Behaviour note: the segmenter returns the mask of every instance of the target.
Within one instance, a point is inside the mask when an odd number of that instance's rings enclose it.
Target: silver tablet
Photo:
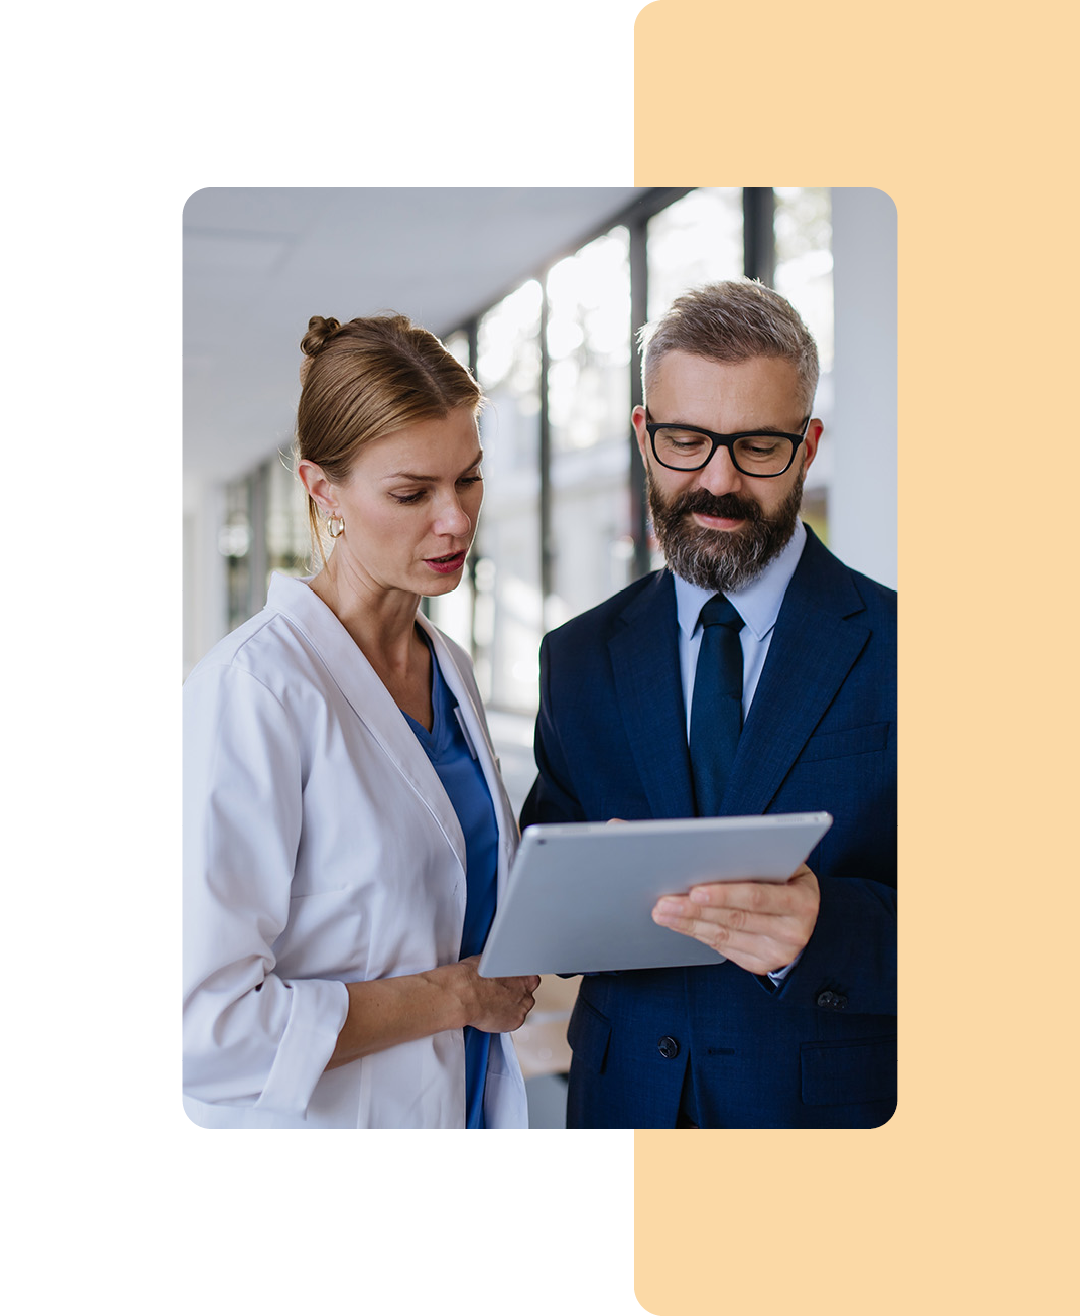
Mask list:
[[[650,912],[660,895],[682,894],[702,882],[748,879],[783,881],[791,876],[830,827],[832,816],[818,813],[596,823],[538,824],[526,829],[482,956],[479,973],[486,977],[621,970],[723,963],[723,956],[695,939],[654,924]]]

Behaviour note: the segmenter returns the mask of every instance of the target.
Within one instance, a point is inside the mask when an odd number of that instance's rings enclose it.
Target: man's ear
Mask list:
[[[818,445],[824,429],[823,422],[816,418],[812,418],[809,424],[803,444],[805,454],[803,467],[804,471],[810,467],[817,453]]]
[[[646,411],[644,406],[639,405],[634,407],[631,418],[635,433],[639,450],[643,463],[647,464],[648,433],[645,427],[646,421]]]

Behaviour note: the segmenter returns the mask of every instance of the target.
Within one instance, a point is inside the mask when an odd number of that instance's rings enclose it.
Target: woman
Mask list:
[[[530,1009],[538,978],[480,979],[476,964],[517,840],[468,657],[418,613],[419,598],[449,593],[460,581],[482,499],[477,413],[482,399],[475,381],[436,338],[397,315],[349,321],[310,320],[297,427],[297,462],[322,568],[309,580],[273,576],[265,609],[216,646],[185,683],[185,1107],[196,1124],[231,1127],[521,1127],[527,1124],[523,1082],[510,1037]],[[324,559],[319,529],[324,518],[334,547]]]

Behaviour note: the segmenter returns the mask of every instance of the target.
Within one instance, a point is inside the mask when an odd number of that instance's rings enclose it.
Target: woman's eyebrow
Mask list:
[[[431,475],[425,475],[404,471],[384,475],[383,480],[408,480],[420,483],[436,483],[439,477]],[[466,474],[482,462],[484,453],[480,450],[477,455],[464,469],[461,474]]]

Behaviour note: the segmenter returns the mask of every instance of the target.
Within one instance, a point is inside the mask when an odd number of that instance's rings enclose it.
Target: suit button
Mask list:
[[[823,1008],[838,1009],[844,1009],[847,1004],[847,997],[843,995],[830,991],[823,991],[818,996],[816,1000],[816,1005]]]
[[[658,1042],[658,1048],[661,1054],[666,1058],[675,1058],[679,1052],[679,1044],[672,1036],[662,1036]]]

